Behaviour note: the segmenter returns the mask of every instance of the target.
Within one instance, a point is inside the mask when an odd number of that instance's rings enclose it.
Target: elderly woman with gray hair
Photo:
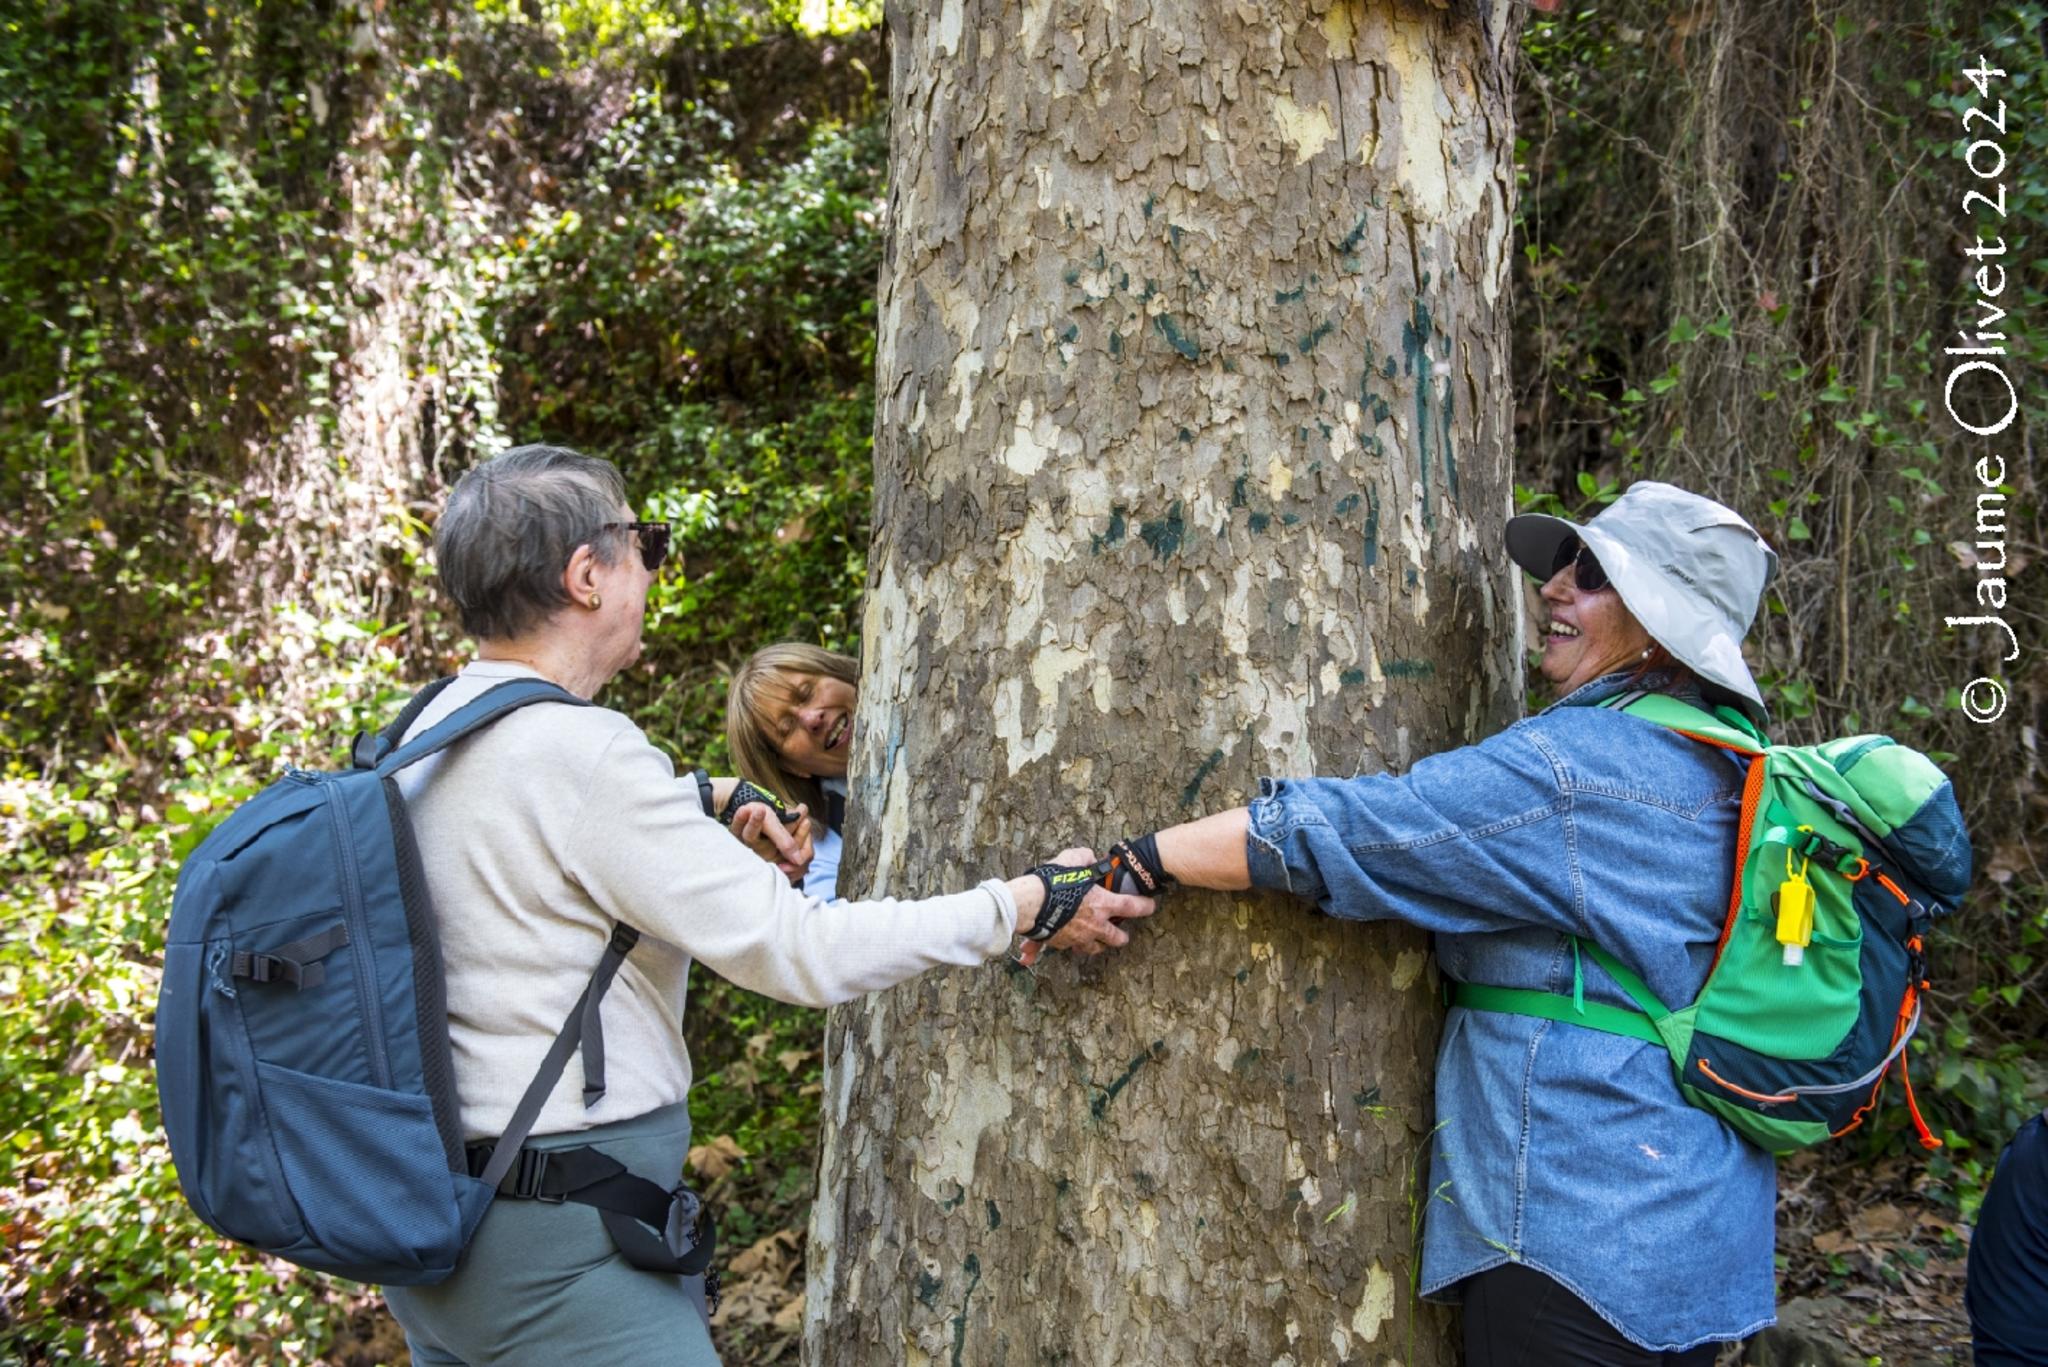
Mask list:
[[[487,1161],[500,1137],[526,1138],[454,1275],[439,1284],[386,1291],[417,1363],[714,1362],[699,1279],[690,1276],[690,1218],[623,1219],[608,1190],[668,1190],[678,1179],[688,1146],[691,1064],[681,1031],[689,964],[697,958],[736,984],[785,1001],[822,1006],[890,986],[938,965],[975,965],[1006,952],[1015,936],[1089,954],[1127,941],[1115,920],[1149,913],[1151,902],[1095,886],[1078,849],[1023,876],[936,898],[823,904],[788,885],[805,852],[775,820],[751,822],[782,871],[747,852],[627,716],[587,702],[640,655],[644,603],[668,544],[665,526],[635,521],[620,475],[608,462],[559,448],[527,445],[470,470],[457,484],[435,530],[439,577],[478,645],[476,658],[408,719],[415,735],[491,689],[538,678],[560,686],[554,701],[514,711],[402,776],[443,945],[448,1023],[462,1126],[474,1154]],[[583,1019],[584,1077],[560,1072],[564,1020]],[[535,1074],[544,1054],[557,1071],[551,1090]]]
[[[1644,693],[1661,693],[1751,726],[1765,720],[1764,703],[1740,651],[1777,557],[1737,513],[1700,495],[1645,480],[1585,524],[1534,514],[1507,522],[1507,552],[1539,581],[1546,614],[1541,671],[1561,695],[1555,705],[1479,743],[1419,760],[1406,775],[1263,780],[1260,797],[1244,807],[1115,845],[1111,855],[1145,888],[1280,889],[1342,919],[1404,921],[1433,931],[1439,967],[1459,989],[1441,1040],[1420,1288],[1422,1296],[1463,1302],[1466,1362],[1474,1367],[1551,1364],[1711,1365],[1719,1346],[1772,1323],[1775,1176],[1772,1156],[1681,1096],[1662,1046],[1517,1011],[1543,997],[1622,1014],[1635,1004],[1601,951],[1668,1001],[1692,1001],[1712,965],[1727,911],[1746,773],[1741,758],[1621,710]],[[1513,1012],[1470,993],[1512,989]]]

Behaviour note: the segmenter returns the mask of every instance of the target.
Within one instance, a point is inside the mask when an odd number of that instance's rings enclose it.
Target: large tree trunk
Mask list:
[[[1509,502],[1506,256],[1513,186],[1508,5],[1255,4],[946,3],[892,7],[894,132],[889,248],[881,284],[875,507],[848,884],[856,891],[920,893],[1248,800],[1260,775],[1353,774],[1480,738],[1515,713],[1521,592],[1499,546]],[[1439,1010],[1421,934],[1333,921],[1282,898],[1180,895],[1114,957],[937,974],[833,1013],[827,1038],[826,1133],[812,1227],[806,1350],[816,1363],[1448,1362],[1447,1316],[1413,1302]]]

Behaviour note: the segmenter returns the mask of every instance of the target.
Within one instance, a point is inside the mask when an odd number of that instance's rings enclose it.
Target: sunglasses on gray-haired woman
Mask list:
[[[643,565],[650,572],[654,572],[664,563],[670,547],[671,529],[668,522],[631,521],[607,523],[600,526],[599,531],[624,529],[635,533]]]

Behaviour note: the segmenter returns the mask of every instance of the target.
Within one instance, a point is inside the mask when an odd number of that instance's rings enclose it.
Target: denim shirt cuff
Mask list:
[[[1246,853],[1251,882],[1254,887],[1279,890],[1302,896],[1311,895],[1316,882],[1310,869],[1290,870],[1285,851],[1289,836],[1303,824],[1324,824],[1322,814],[1311,804],[1291,800],[1286,781],[1268,777],[1260,779],[1259,796],[1250,802]]]

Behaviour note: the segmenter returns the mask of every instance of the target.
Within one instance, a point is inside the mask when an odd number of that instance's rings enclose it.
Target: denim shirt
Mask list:
[[[814,816],[813,835],[813,858],[804,876],[803,889],[807,895],[829,902],[840,900],[836,888],[837,876],[843,852],[842,835],[823,821],[821,813]],[[821,786],[829,793],[836,791],[842,799],[845,794],[844,780],[829,778],[821,781]]]
[[[1570,993],[1574,976],[1573,935],[1596,942],[1639,973],[1663,1002],[1689,1003],[1707,975],[1729,902],[1744,772],[1735,758],[1650,723],[1593,705],[1629,687],[1625,674],[1590,681],[1550,708],[1478,744],[1419,760],[1405,776],[1266,781],[1250,809],[1249,862],[1253,883],[1315,901],[1326,914],[1353,920],[1400,919],[1433,931],[1439,968],[1451,980]],[[1774,1322],[1774,1160],[1680,1096],[1666,1050],[1634,1039],[1525,1016],[1452,1008],[1440,1047],[1421,1289],[1431,1299],[1458,1300],[1461,1280],[1514,1259],[1557,1279],[1635,1343],[1660,1352],[1746,1336]],[[1585,999],[1632,1008],[1630,998],[1586,955],[1581,966]]]

